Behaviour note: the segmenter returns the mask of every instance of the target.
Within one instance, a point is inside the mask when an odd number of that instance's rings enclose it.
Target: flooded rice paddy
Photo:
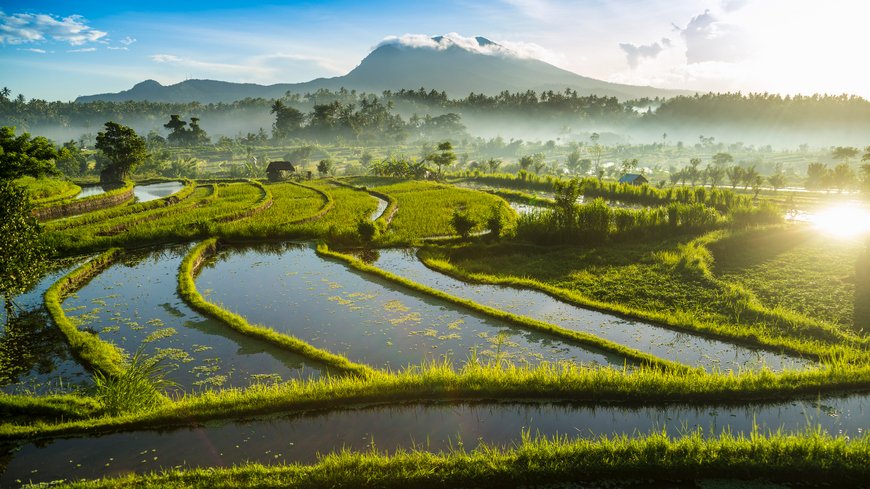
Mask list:
[[[205,265],[196,281],[199,292],[209,301],[247,318],[249,322],[269,327],[281,333],[292,335],[318,348],[346,356],[352,361],[394,370],[426,361],[447,359],[460,365],[475,355],[480,361],[499,360],[520,364],[535,364],[541,361],[623,365],[625,360],[547,335],[525,329],[411,290],[375,276],[358,272],[338,261],[319,257],[311,244],[287,243],[254,247],[224,247]]]
[[[174,181],[170,182],[164,182],[145,185],[136,185],[134,188],[134,201],[140,203],[146,202],[167,197],[182,190],[184,186],[183,182]]]
[[[380,217],[386,209],[388,205],[387,201],[375,196],[371,196],[376,199],[378,203],[375,211],[371,215],[369,219],[373,221]]]
[[[353,451],[412,449],[434,452],[463,448],[470,451],[483,442],[490,446],[515,446],[521,444],[523,430],[533,435],[594,438],[600,435],[637,435],[666,431],[672,437],[702,427],[705,437],[729,431],[736,436],[773,431],[802,432],[809,428],[832,434],[860,435],[870,427],[866,414],[870,405],[867,393],[858,395],[785,401],[779,404],[747,406],[593,406],[569,404],[449,404],[382,407],[356,410],[343,410],[159,431],[143,431],[112,434],[100,437],[45,440],[16,447],[6,446],[0,458],[6,466],[0,480],[2,487],[13,487],[29,482],[102,478],[156,472],[168,468],[229,467],[249,462],[270,465],[316,462],[318,455],[346,449]]]
[[[772,352],[738,345],[684,332],[679,332],[662,327],[575,306],[555,299],[544,293],[528,289],[492,285],[467,283],[430,269],[418,261],[414,249],[382,249],[372,265],[399,276],[432,288],[494,308],[546,322],[574,331],[583,331],[631,348],[665,359],[693,366],[699,366],[711,371],[759,369],[766,366],[777,371],[789,367],[806,368],[815,364],[806,360]]]
[[[62,303],[67,316],[80,329],[96,334],[101,340],[115,344],[132,354],[142,347],[145,354],[162,358],[165,365],[173,371],[166,377],[189,391],[210,387],[245,387],[258,382],[270,383],[318,376],[325,372],[324,366],[300,356],[237,333],[221,322],[204,316],[190,309],[177,293],[177,277],[179,266],[190,246],[184,245],[130,253],[92,279]]]
[[[86,257],[68,259],[52,264],[51,268],[32,289],[15,297],[15,302],[20,308],[14,308],[13,317],[7,318],[5,310],[0,310],[0,392],[7,394],[18,394],[41,395],[57,392],[69,392],[87,388],[90,384],[90,374],[74,358],[64,335],[52,322],[44,304],[43,295],[51,285],[85,261]]]

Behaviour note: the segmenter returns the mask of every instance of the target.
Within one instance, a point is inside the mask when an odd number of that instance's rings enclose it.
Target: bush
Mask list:
[[[496,241],[500,239],[504,228],[504,220],[501,214],[501,204],[491,206],[491,213],[487,221],[487,227],[490,237]]]
[[[365,219],[360,219],[357,223],[357,230],[359,234],[362,241],[368,243],[372,241],[379,233],[379,229],[375,222]]]
[[[451,225],[457,233],[463,238],[467,238],[476,224],[467,211],[461,211],[457,208],[454,212],[450,222]]]

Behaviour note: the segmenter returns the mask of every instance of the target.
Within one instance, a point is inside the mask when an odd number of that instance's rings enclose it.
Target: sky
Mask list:
[[[68,101],[80,96],[126,90],[149,78],[167,86],[192,78],[263,84],[292,83],[347,74],[379,44],[392,38],[410,40],[449,34],[458,40],[480,36],[499,43],[520,56],[534,57],[581,75],[617,83],[718,92],[765,92],[787,94],[854,94],[870,98],[863,55],[870,3],[851,0],[808,1],[804,0],[573,0],[446,0],[438,2],[378,1],[261,2],[192,1],[108,2],[103,1],[5,0],[0,5],[0,87],[8,87],[13,97]],[[468,94],[448,94],[459,99]]]

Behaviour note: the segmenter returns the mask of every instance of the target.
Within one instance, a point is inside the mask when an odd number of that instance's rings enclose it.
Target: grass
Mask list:
[[[119,375],[122,371],[123,358],[121,350],[114,346],[98,339],[96,335],[78,330],[75,326],[66,316],[62,308],[63,295],[112,262],[121,251],[119,248],[110,250],[80,266],[53,284],[45,293],[45,305],[53,320],[66,337],[70,345],[72,353],[90,370],[97,371],[107,376]]]
[[[464,280],[534,288],[571,303],[581,306],[630,316],[679,329],[696,331],[723,339],[813,358],[847,358],[854,362],[865,363],[867,358],[867,342],[842,328],[780,308],[767,308],[750,293],[736,285],[719,280],[710,273],[709,264],[712,258],[705,244],[730,234],[719,232],[700,238],[673,238],[661,241],[552,249],[504,245],[451,248],[426,248],[420,255],[426,265]]]
[[[368,377],[374,374],[369,367],[351,362],[347,358],[324,351],[313,347],[303,341],[288,335],[278,333],[267,327],[257,326],[249,324],[246,319],[208,302],[197,291],[194,281],[195,270],[202,264],[206,254],[217,245],[217,239],[213,238],[202,242],[191,250],[182,262],[178,277],[180,294],[191,307],[219,320],[240,333],[306,356],[329,367],[361,377]]]
[[[809,317],[840,325],[848,330],[857,327],[853,322],[855,283],[855,263],[859,254],[864,248],[861,243],[824,236],[811,231],[784,227],[765,231],[754,230],[739,234],[709,245],[715,258],[715,274],[724,281],[736,283],[751,291],[766,307],[781,307]]]
[[[68,199],[73,197],[81,192],[81,188],[73,183],[65,180],[60,180],[48,178],[37,179],[32,177],[22,177],[15,182],[26,187],[31,193],[31,199],[32,203],[38,206],[57,201]]]
[[[781,403],[807,395],[870,387],[866,340],[849,325],[850,266],[859,247],[833,244],[781,226],[629,241],[601,246],[535,246],[508,239],[497,245],[453,241],[454,246],[431,246],[420,252],[427,265],[463,279],[535,288],[567,302],[725,339],[822,359],[825,369],[709,373],[650,356],[613,343],[487,307],[396,277],[319,245],[318,252],[423,293],[548,334],[624,356],[633,368],[581,368],[569,365],[510,366],[470,362],[458,367],[447,361],[388,371],[371,369],[246,320],[202,299],[192,278],[215,239],[204,241],[187,255],[177,275],[182,296],[191,305],[243,333],[299,353],[349,375],[178,395],[142,410],[112,409],[94,397],[59,395],[41,397],[1,396],[0,439],[17,442],[45,437],[104,433],[305,411],[330,411],[358,405],[383,406],[399,403],[439,403],[464,400],[609,403],[717,405],[766,401]],[[647,479],[734,477],[806,482],[855,483],[866,481],[868,438],[847,440],[815,431],[793,434],[771,433],[741,439],[725,434],[711,438],[694,431],[672,439],[658,433],[634,437],[544,440],[526,434],[521,445],[509,448],[481,446],[473,452],[335,453],[310,466],[268,467],[249,465],[227,470],[196,470],[80,484],[124,487],[130,485],[356,486],[375,481],[382,487],[512,485],[636,478]],[[341,180],[366,191],[335,186],[326,180],[307,183],[215,182],[207,187],[186,186],[189,198],[171,206],[128,206],[48,225],[61,254],[222,236],[236,241],[305,237],[329,240],[333,245],[354,240],[352,224],[361,217],[369,218],[375,204],[366,192],[389,200],[388,210],[398,207],[392,227],[375,245],[413,241],[431,234],[453,234],[447,223],[455,208],[478,209],[486,217],[497,196],[435,184],[387,178],[357,177]],[[114,378],[126,371],[124,357],[117,348],[75,328],[62,311],[62,296],[112,261],[120,250],[111,250],[59,280],[45,295],[46,305],[83,365]],[[501,179],[523,189],[552,184],[544,179],[494,177],[479,180],[495,185]],[[501,197],[521,201],[532,196],[502,191]],[[98,232],[115,228],[119,233],[97,237]],[[674,200],[692,200],[674,190]]]
[[[217,471],[211,469],[167,470],[159,474],[98,481],[84,481],[71,486],[86,488],[119,488],[149,486],[194,487],[280,487],[305,488],[336,487],[431,488],[462,487],[550,487],[542,484],[592,483],[592,487],[608,487],[612,484],[597,485],[609,479],[661,482],[724,479],[742,487],[745,480],[757,479],[804,484],[815,483],[842,485],[862,484],[866,481],[870,459],[870,440],[866,435],[856,439],[808,431],[802,437],[780,432],[734,436],[728,432],[711,438],[700,431],[690,431],[678,440],[661,433],[630,437],[622,436],[587,439],[562,436],[547,438],[524,432],[517,447],[498,447],[481,443],[468,451],[460,442],[451,450],[435,454],[415,449],[390,452],[374,449],[360,454],[343,450],[323,456],[312,466],[292,465],[272,468],[253,463]]]
[[[413,181],[401,181],[397,183],[378,187],[378,191],[396,199],[399,211],[395,214],[391,224],[392,231],[398,235],[413,239],[440,236],[453,236],[455,232],[450,223],[454,210],[467,211],[469,215],[477,224],[472,232],[483,231],[492,206],[505,202],[501,198],[484,193],[425,182]],[[508,226],[513,224],[517,214],[507,205],[503,205],[501,211],[503,218]],[[367,182],[363,178],[352,182]]]

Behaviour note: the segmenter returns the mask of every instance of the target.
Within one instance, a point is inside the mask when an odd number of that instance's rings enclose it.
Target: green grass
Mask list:
[[[751,291],[768,307],[782,307],[806,316],[837,324],[848,329],[853,329],[853,308],[855,265],[858,255],[864,248],[862,244],[852,240],[821,235],[809,229],[781,228],[768,231],[750,231],[710,245],[715,258],[715,273],[722,280],[739,284]]]
[[[48,178],[37,179],[32,177],[22,177],[15,182],[26,187],[31,193],[31,202],[37,206],[56,201],[68,199],[73,197],[81,192],[81,188],[73,183],[65,180],[60,180]]]
[[[430,248],[421,251],[420,256],[428,266],[465,280],[534,288],[576,305],[627,315],[680,329],[696,331],[724,339],[815,358],[846,358],[862,364],[867,360],[867,341],[853,335],[850,330],[781,308],[768,308],[740,286],[721,281],[711,274],[709,267],[712,257],[705,244],[727,236],[729,232],[719,232],[692,240],[688,237],[641,243],[618,243],[605,246],[567,247],[553,249],[505,244],[486,247]]]
[[[205,259],[204,255],[213,250],[218,240],[214,238],[204,241],[192,249],[182,262],[178,275],[179,291],[182,297],[192,307],[223,322],[233,329],[243,334],[300,354],[334,369],[362,377],[370,377],[374,372],[367,366],[353,363],[343,356],[336,355],[313,347],[303,341],[291,336],[279,333],[267,327],[252,325],[244,318],[206,301],[197,291],[194,280],[195,271]]]
[[[82,482],[71,486],[87,488],[119,488],[153,486],[176,487],[280,487],[305,488],[338,487],[429,488],[476,487],[554,487],[542,485],[567,483],[569,486],[611,487],[614,479],[649,483],[720,479],[742,488],[746,480],[765,480],[799,484],[850,485],[866,483],[870,458],[870,438],[864,436],[854,439],[807,430],[802,436],[779,432],[736,436],[728,433],[709,438],[699,431],[690,431],[677,440],[661,432],[632,437],[623,436],[586,439],[570,436],[547,438],[524,432],[517,447],[498,447],[480,443],[467,450],[459,439],[456,446],[445,452],[434,454],[419,450],[402,450],[392,453],[375,449],[360,454],[344,450],[323,456],[312,466],[295,465],[272,467],[252,464],[226,469],[169,470],[146,476]]]
[[[302,354],[346,375],[268,385],[182,394],[145,411],[109,414],[96,398],[70,395],[40,397],[0,396],[0,411],[7,415],[0,427],[0,439],[11,441],[66,435],[88,435],[240,418],[316,410],[330,411],[358,405],[385,406],[397,403],[439,403],[464,400],[611,403],[652,403],[702,406],[768,400],[780,402],[820,393],[870,388],[867,343],[848,323],[853,285],[848,281],[859,246],[828,242],[783,226],[742,231],[724,230],[698,236],[686,235],[592,246],[535,246],[507,239],[497,246],[452,240],[450,246],[431,246],[419,252],[427,265],[463,279],[535,288],[567,302],[720,338],[822,359],[825,369],[710,373],[665,361],[607,341],[493,309],[396,277],[319,245],[318,252],[418,291],[535,330],[626,357],[631,368],[582,368],[570,365],[509,366],[468,362],[460,367],[447,362],[425,364],[391,372],[371,369],[246,320],[204,300],[194,285],[195,269],[215,239],[199,244],[185,259],[177,275],[182,296],[192,306],[253,337]],[[333,454],[313,466],[265,467],[254,465],[227,470],[203,470],[81,484],[128,485],[356,486],[373,481],[383,487],[533,484],[626,478],[649,479],[728,477],[842,483],[867,480],[868,442],[864,437],[850,441],[810,431],[796,434],[755,434],[744,440],[724,435],[708,439],[692,432],[671,439],[658,434],[627,438],[541,440],[527,436],[521,446],[504,449],[481,446],[478,451],[429,454],[422,452]],[[238,241],[318,237],[334,245],[355,242],[353,222],[370,216],[376,204],[367,191],[399,207],[391,227],[374,245],[413,241],[432,234],[454,234],[447,223],[454,209],[465,207],[487,217],[490,204],[504,202],[500,197],[443,185],[389,178],[357,177],[341,180],[366,191],[337,186],[323,180],[305,183],[217,182],[211,188],[187,186],[188,199],[172,206],[121,207],[68,220],[78,225],[49,224],[49,235],[62,254],[216,237]],[[123,352],[88,333],[77,330],[61,309],[62,294],[106,266],[119,251],[113,249],[61,279],[46,294],[46,305],[84,366],[115,375],[125,368]],[[520,189],[552,184],[545,179],[511,179]],[[531,196],[501,191],[503,197],[520,201]],[[95,233],[120,226],[119,234],[99,237]]]

